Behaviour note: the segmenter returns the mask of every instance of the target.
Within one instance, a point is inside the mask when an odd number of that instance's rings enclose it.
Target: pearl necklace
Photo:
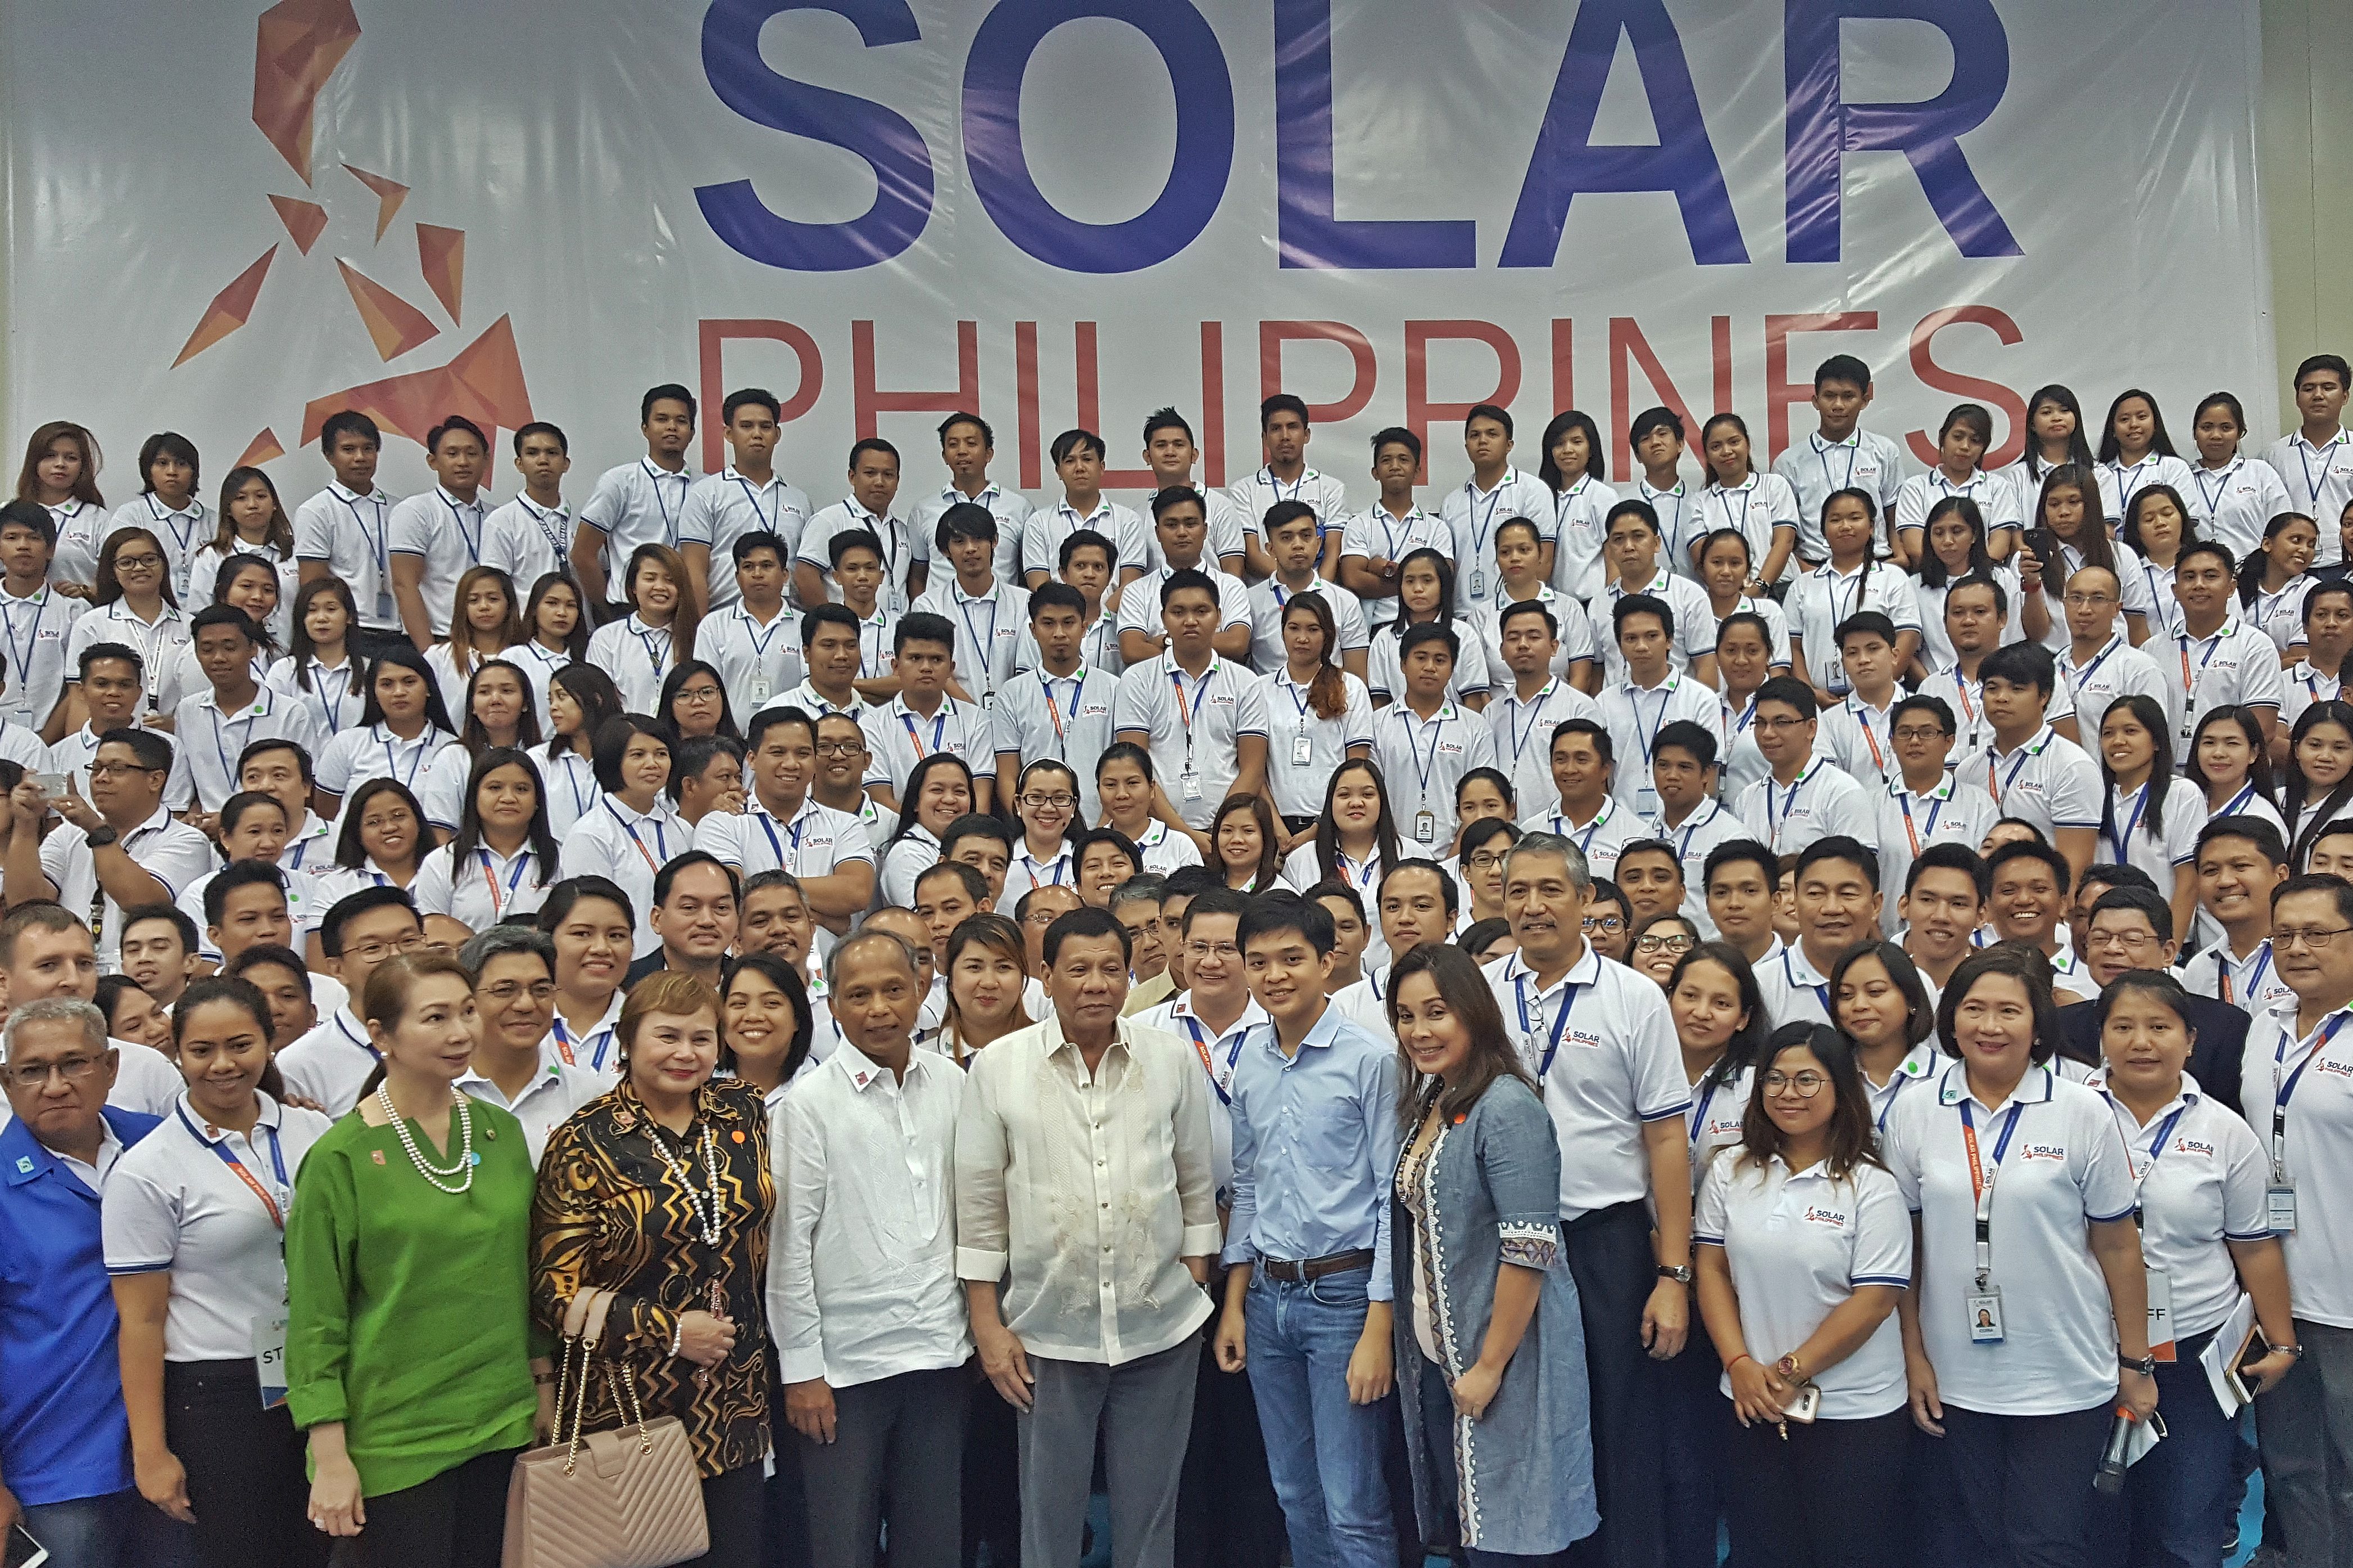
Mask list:
[[[691,1205],[702,1238],[714,1250],[720,1244],[722,1234],[722,1202],[712,1132],[707,1121],[702,1133],[701,1147],[709,1189],[707,1205],[704,1195],[692,1186],[692,1170],[675,1156],[664,1136],[649,1116],[647,1132],[670,1177],[677,1183]]]
[[[456,1196],[470,1189],[475,1163],[471,1148],[470,1115],[467,1097],[453,1089],[451,1092],[461,1137],[457,1165],[445,1170],[429,1163],[392,1100],[387,1084],[378,1088],[376,1098],[410,1162],[421,1175],[438,1190]],[[451,1185],[449,1177],[459,1178]]]

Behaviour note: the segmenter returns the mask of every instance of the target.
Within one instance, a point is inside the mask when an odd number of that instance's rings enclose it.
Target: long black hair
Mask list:
[[[2238,566],[2236,576],[2237,597],[2242,610],[2252,609],[2272,560],[2270,552],[2259,546],[2251,550]],[[2316,520],[2306,514],[2290,510],[2280,513],[2267,520],[2260,544],[2270,545],[2294,523],[2303,522],[2314,527],[2316,537],[2320,528]]]
[[[2032,413],[2046,402],[2072,415],[2075,426],[2068,439],[2069,452],[2063,462],[2090,470],[2097,461],[2085,432],[2081,402],[2068,386],[2052,383],[2037,389],[2028,400],[2028,427],[2021,461],[2029,478],[2040,483],[2046,472],[2039,438],[2031,432]]]
[[[378,776],[356,785],[348,797],[343,814],[343,826],[337,841],[334,863],[344,869],[362,870],[368,859],[363,836],[363,820],[369,805],[378,795],[392,793],[410,812],[416,823],[416,840],[411,858],[412,871],[429,851],[430,824],[417,796],[405,784],[388,776]]]
[[[483,844],[478,794],[486,776],[500,767],[511,765],[522,767],[532,780],[535,803],[525,836],[534,857],[535,886],[545,888],[557,876],[559,853],[550,819],[544,779],[524,749],[491,746],[475,755],[465,787],[457,831],[449,845],[453,882],[465,874],[465,864]]]
[[[1445,1004],[1469,1034],[1470,1052],[1464,1071],[1451,1086],[1434,1077],[1423,1082],[1400,1040],[1397,1054],[1399,1091],[1396,1098],[1399,1122],[1409,1137],[1434,1105],[1449,1123],[1461,1121],[1495,1082],[1515,1078],[1535,1094],[1535,1084],[1514,1043],[1493,989],[1470,954],[1448,942],[1422,942],[1398,957],[1390,972],[1387,1004],[1392,1037],[1396,1037],[1396,1002],[1401,984],[1423,973],[1429,975]]]
[[[942,767],[952,765],[963,772],[969,794],[973,790],[974,781],[971,770],[962,758],[944,751],[936,751],[922,758],[912,770],[901,796],[902,805],[898,822],[883,847],[884,853],[919,826],[920,798],[932,773]]]
[[[1991,578],[1997,569],[1987,547],[1987,531],[1982,510],[1973,498],[1952,494],[1937,500],[1928,510],[1923,526],[1923,552],[1918,571],[1921,586],[1941,590],[1957,574],[1951,574],[1930,542],[1936,521],[1947,515],[1958,515],[1972,531],[1968,568],[1960,575],[1980,574]]]
[[[434,730],[454,737],[455,729],[440,694],[438,679],[423,654],[408,644],[403,643],[386,647],[370,664],[360,725],[366,728],[383,724],[385,716],[377,689],[378,679],[388,666],[396,666],[416,674],[423,683],[425,716],[428,733]]]
[[[2126,401],[2137,397],[2148,404],[2152,416],[2152,437],[2149,452],[2168,457],[2179,457],[2167,429],[2160,406],[2154,395],[2135,386],[2120,392],[2112,401],[2105,418],[2097,451],[2097,460],[2104,463],[2119,460],[2121,453],[2120,443],[2115,433],[2116,414]]]
[[[2140,822],[2151,842],[2161,847],[2165,841],[2164,817],[2167,795],[2175,772],[2170,742],[2170,731],[2163,710],[2156,700],[2142,693],[2114,699],[2101,721],[2101,729],[2116,711],[2122,709],[2149,733],[2154,752]],[[2115,825],[2116,774],[2094,739],[2104,786],[2101,829],[2107,842],[2116,844]]]
[[[1757,981],[1746,956],[1731,943],[1720,941],[1702,941],[1683,955],[1671,973],[1665,989],[1670,999],[1694,964],[1711,961],[1728,972],[1738,992],[1745,1021],[1734,1031],[1723,1052],[1694,1088],[1695,1093],[1703,1097],[1755,1063],[1770,1029]],[[1654,919],[1681,918],[1675,911],[1664,911]]]
[[[466,681],[465,715],[459,731],[459,741],[470,756],[478,757],[493,748],[486,728],[475,713],[474,693],[484,676],[493,670],[501,670],[512,676],[521,689],[522,703],[516,727],[516,748],[526,751],[541,743],[542,734],[536,713],[537,703],[534,689],[522,668],[504,658],[490,658],[479,664]]]
[[[1774,1031],[1759,1052],[1750,1100],[1743,1120],[1743,1141],[1736,1165],[1755,1162],[1759,1167],[1784,1149],[1783,1136],[1768,1112],[1766,1078],[1784,1053],[1804,1048],[1820,1060],[1836,1100],[1828,1127],[1824,1163],[1832,1179],[1845,1178],[1860,1166],[1879,1164],[1868,1092],[1852,1044],[1840,1031],[1820,1023],[1794,1022]]]
[[[1324,809],[1317,822],[1314,841],[1320,880],[1339,879],[1340,833],[1332,805],[1340,779],[1353,772],[1362,772],[1370,777],[1378,790],[1379,806],[1374,830],[1377,850],[1384,871],[1396,864],[1399,852],[1399,841],[1385,779],[1378,764],[1366,758],[1348,758],[1338,763],[1327,782]]]
[[[2337,784],[2324,797],[2309,826],[2298,826],[2310,790],[2297,752],[2303,740],[2321,722],[2334,722],[2353,736],[2353,705],[2339,698],[2315,702],[2298,719],[2291,734],[2282,812],[2294,836],[2290,847],[2290,869],[2300,869],[2320,829],[2343,814],[2353,798],[2353,773]]]
[[[615,683],[605,670],[584,662],[575,662],[554,672],[550,679],[551,692],[557,685],[582,709],[583,719],[576,733],[593,750],[596,734],[605,722],[624,712],[624,701]],[[551,763],[575,751],[575,742],[558,733],[552,717],[552,700],[546,754]]]
[[[289,652],[292,662],[292,677],[299,689],[308,694],[311,689],[309,662],[318,652],[307,626],[307,615],[313,600],[322,595],[332,596],[341,604],[346,617],[344,650],[350,694],[367,698],[367,662],[356,655],[352,640],[360,628],[355,602],[349,585],[339,578],[321,577],[300,585],[293,599]]]
[[[586,607],[586,598],[575,579],[568,574],[558,571],[542,574],[532,586],[522,619],[522,641],[533,642],[537,638],[536,615],[543,601],[554,587],[563,587],[573,593],[577,609],[574,628],[565,640],[565,651],[575,663],[586,660],[590,632],[590,618]]]
[[[678,695],[688,679],[696,674],[708,675],[719,689],[720,715],[715,735],[741,743],[744,741],[733,711],[725,680],[715,667],[699,658],[689,658],[675,665],[665,678],[657,701],[655,717],[669,728],[673,745],[684,738],[674,711]]]
[[[1409,552],[1399,564],[1400,585],[1397,615],[1390,628],[1399,639],[1412,622],[1402,594],[1402,578],[1405,571],[1418,562],[1427,560],[1433,567],[1439,579],[1439,595],[1435,621],[1441,626],[1452,625],[1456,574],[1455,563],[1443,552],[1426,546]]]
[[[1577,476],[1606,481],[1606,455],[1599,426],[1590,416],[1574,408],[1556,415],[1543,432],[1537,478],[1556,496],[1576,485]],[[1563,475],[1554,457],[1555,447],[1570,429],[1580,429],[1586,437],[1589,454],[1582,476]]]
[[[2199,758],[2199,749],[2207,730],[2220,721],[2234,722],[2248,743],[2250,757],[2247,780],[2255,785],[2258,796],[2267,805],[2277,806],[2278,789],[2269,759],[2265,728],[2249,709],[2236,704],[2225,704],[2207,710],[2197,721],[2190,744],[2181,764],[2184,780],[2196,784],[2202,796],[2211,796],[2212,786]]]

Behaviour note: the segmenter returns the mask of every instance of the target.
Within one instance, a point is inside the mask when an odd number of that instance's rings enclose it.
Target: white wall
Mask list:
[[[2277,353],[2284,383],[2302,357],[2325,350],[2353,356],[2353,9],[2343,0],[2263,0],[2263,74],[2259,173],[2261,198],[2267,215]],[[2289,390],[2283,385],[2280,406],[2293,419]]]

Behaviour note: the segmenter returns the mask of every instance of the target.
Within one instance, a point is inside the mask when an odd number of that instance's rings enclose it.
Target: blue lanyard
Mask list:
[[[498,898],[497,880],[493,870],[491,854],[488,848],[478,847],[477,852],[485,881],[491,891],[494,907],[494,921],[502,914],[502,901]],[[526,847],[516,857],[506,880],[506,889],[510,899],[516,892],[522,877],[533,859],[533,851]]]
[[[388,521],[386,510],[380,497],[372,496],[359,499],[367,500],[376,513],[375,531],[373,540],[380,576],[388,574]],[[357,500],[342,500],[361,532],[364,542],[370,542],[367,522],[361,517]]]
[[[2312,1049],[2306,1053],[2296,1068],[2282,1080],[2280,1072],[2289,1043],[2284,1031],[2275,1053],[2274,1148],[2284,1139],[2286,1110],[2306,1068],[2325,1053],[2334,1037],[2353,1015],[2339,1011],[2320,1029]]]
[[[1825,496],[1843,488],[1852,488],[1853,472],[1861,446],[1859,434],[1847,442],[1832,444],[1827,447],[1820,444],[1818,437],[1813,438],[1818,459],[1825,487]],[[1827,454],[1830,449],[1843,449],[1847,454],[1845,479],[1836,483],[1832,483],[1828,467]]]
[[[1801,788],[1818,770],[1818,764],[1811,760],[1788,786],[1778,822],[1774,821],[1773,804],[1773,782],[1769,775],[1765,781],[1766,805],[1768,823],[1768,834],[1773,841],[1770,847],[1778,849],[1778,836],[1794,809],[1795,802]]]
[[[1681,523],[1686,499],[1684,484],[1680,480],[1672,490],[1652,490],[1646,479],[1641,482],[1641,489],[1655,510],[1661,499],[1671,497],[1676,501],[1672,523],[1662,523],[1661,537],[1672,548],[1682,543]]]
[[[1643,733],[1639,704],[1641,692],[1637,689],[1629,691],[1629,703],[1634,718],[1638,742],[1641,745],[1646,774],[1649,768],[1659,731],[1663,727],[1667,709],[1679,682],[1679,677],[1671,677],[1658,690],[1660,697],[1660,708],[1646,737]]]
[[[284,1211],[290,1184],[283,1157],[280,1131],[275,1125],[263,1128],[269,1135],[277,1196],[264,1190],[223,1139],[217,1142],[206,1140],[187,1115],[185,1105],[174,1105],[174,1111],[192,1138],[206,1143],[220,1160],[240,1177],[263,1203],[275,1225],[282,1232],[285,1225]]]
[[[598,1045],[590,1063],[591,1069],[602,1071],[606,1052],[610,1048],[615,1037],[613,1029],[608,1026],[593,1031],[578,1043],[584,1048],[601,1038],[603,1043]],[[575,1064],[574,1045],[562,1015],[556,1012],[552,1017],[552,1029],[556,1037],[560,1052],[567,1064]]]
[[[1708,1077],[1710,1080],[1706,1090],[1698,1102],[1687,1128],[1689,1142],[1696,1149],[1706,1125],[1707,1114],[1715,1094],[1721,1084],[1711,1068]]]
[[[243,711],[235,720],[226,720],[216,704],[214,710],[213,725],[216,755],[221,764],[223,775],[230,793],[235,793],[237,783],[237,772],[231,751],[225,744],[225,729],[232,724],[243,723],[246,740],[250,740],[252,722],[259,715],[259,706],[262,699],[258,696],[255,705]]]
[[[19,604],[26,603],[0,595],[0,623],[5,623],[8,664],[8,670],[0,674],[14,677],[19,700],[30,694],[32,654],[37,651],[39,628],[50,595],[47,586],[30,601],[33,610],[32,621],[22,649],[18,647],[15,616]]]
[[[649,660],[649,669],[654,675],[659,675],[674,644],[673,635],[666,629],[649,629],[646,630],[632,630],[629,635],[638,641]],[[662,646],[659,653],[654,647],[654,638],[659,634]]]
[[[677,541],[676,522],[663,498],[663,480],[675,479],[681,483],[681,498],[687,486],[683,471],[674,474],[659,468],[647,459],[641,459],[641,467],[648,476],[659,515],[663,524],[666,543],[675,548]]]
[[[560,560],[565,556],[566,544],[560,524],[569,521],[561,507],[543,511],[525,496],[518,496],[517,500],[525,514],[531,518],[553,552]],[[551,520],[557,520],[557,525],[551,528]]]
[[[606,807],[608,815],[620,826],[652,869],[658,873],[661,865],[668,860],[666,839],[662,832],[660,821],[657,818],[647,818],[653,822],[657,837],[657,846],[661,851],[660,860],[657,860],[646,848],[635,825],[624,819],[607,802]]]
[[[1678,861],[1688,859],[1692,841],[1701,827],[1712,822],[1723,808],[1718,802],[1709,801],[1710,809],[1705,818],[1694,821],[1682,830],[1683,837],[1677,850]],[[1660,824],[1664,826],[1662,813]]]
[[[1208,1075],[1211,1086],[1223,1106],[1230,1107],[1233,1100],[1228,1089],[1219,1082],[1209,1055],[1210,1038],[1206,1038],[1197,1020],[1187,1014],[1183,1019],[1205,1067],[1210,1068]],[[1238,1063],[1240,1053],[1248,1037],[1248,1029],[1238,1029],[1233,1036],[1233,1043],[1227,1055],[1226,1071],[1229,1081]]]
[[[759,823],[769,840],[780,868],[788,868],[798,874],[798,851],[804,826],[805,811],[786,826],[792,846],[792,854],[788,860],[782,840],[778,838],[773,817],[764,810],[751,813]]]
[[[2221,499],[2227,491],[2231,477],[2237,469],[2240,461],[2235,458],[2222,469],[2216,471],[2200,467],[2193,471],[2193,479],[2197,484],[2210,521],[2219,510]],[[2214,490],[2209,492],[2205,478],[2211,472],[2214,473],[2220,482]]]
[[[1915,859],[1918,857],[1926,839],[1932,838],[1944,801],[1941,797],[1933,801],[1925,833],[1915,833],[1910,791],[1898,791],[1897,797],[1905,823],[1907,836]]]
[[[791,617],[782,608],[765,629],[765,635],[756,635],[752,628],[757,625],[756,618],[739,605],[735,612],[744,627],[744,636],[751,644],[756,665],[764,663],[768,647],[779,631],[783,629]]]
[[[1070,855],[1067,848],[1047,861],[1041,862],[1029,855],[1025,847],[1020,858],[1029,876],[1033,886],[1043,885],[1060,886],[1064,874],[1070,868]],[[1042,879],[1039,873],[1042,865],[1048,873]]]
[[[483,510],[479,502],[460,503],[452,500],[437,488],[436,495],[449,512],[466,548],[471,563],[480,564],[481,536],[484,516]],[[467,533],[463,514],[470,505],[474,514],[475,527],[471,536]]]
[[[1296,500],[1301,494],[1312,472],[1303,466],[1299,479],[1293,482],[1291,494],[1287,497],[1283,495],[1282,481],[1273,475],[1270,467],[1261,469],[1261,475],[1266,481],[1274,494],[1277,503],[1288,500]]]
[[[413,789],[417,773],[425,757],[427,741],[433,731],[428,721],[427,728],[420,733],[414,743],[416,748],[406,775],[399,774],[394,734],[385,727],[380,726],[380,739],[385,750],[387,761],[386,775]]]
[[[1541,721],[1546,706],[1557,683],[1557,678],[1548,679],[1545,686],[1527,705],[1527,710],[1531,716],[1524,728],[1514,721],[1510,728],[1513,748],[1513,759],[1515,765],[1522,756],[1526,742],[1533,737],[1533,731]],[[1507,696],[1506,702],[1515,704],[1518,699]]]
[[[202,503],[191,497],[188,528],[183,531],[177,521],[184,512],[172,510],[158,510],[159,501],[152,491],[142,496],[153,521],[166,527],[169,531],[180,557],[174,564],[174,574],[180,578],[184,588],[187,563],[186,558],[194,537],[202,521]]]
[[[1561,1006],[1553,1025],[1550,1037],[1542,1053],[1536,1077],[1541,1089],[1556,1055],[1581,985],[1565,983]],[[1538,997],[1537,1022],[1530,1022],[1525,975],[1515,975],[1514,979],[1516,1006],[1524,1032],[1532,1045],[1540,1025],[1542,1003]]]
[[[348,658],[343,671],[329,670],[318,658],[310,659],[310,672],[314,699],[321,709],[322,720],[331,737],[341,729],[341,709],[351,697]],[[335,696],[330,697],[331,676],[341,685]]]
[[[1309,688],[1302,687],[1290,679],[1287,666],[1275,684],[1293,701],[1299,722],[1299,731],[1303,734],[1308,729],[1307,716],[1310,705]]]
[[[2160,1126],[2153,1142],[2147,1169],[2134,1173],[2136,1194],[2135,1216],[2137,1224],[2140,1223],[2142,1207],[2140,1194],[2148,1177],[2152,1175],[2175,1129],[2189,1108],[2185,1104],[2176,1108]],[[2126,1139],[2128,1170],[2131,1164],[2131,1140],[2128,1135]],[[2113,1110],[2120,1108],[2112,1092],[2105,1094]]]
[[[1828,983],[1800,983],[1795,979],[1792,951],[1785,948],[1782,954],[1786,983],[1793,991],[1802,985],[1814,992],[1827,1019],[1834,1016],[1831,1004]]]
[[[1472,531],[1472,563],[1476,564],[1482,556],[1486,546],[1485,542],[1493,526],[1493,514],[1499,505],[1509,479],[1508,475],[1488,494],[1485,513],[1486,522],[1483,528],[1480,524],[1479,497],[1474,481],[1466,481],[1465,492]]]
[[[933,717],[933,735],[929,750],[934,752],[942,750],[944,724],[952,706],[952,700],[943,698],[941,710]],[[919,734],[917,720],[914,715],[902,710],[900,717],[915,749],[918,762],[928,754]]]
[[[2324,456],[2322,475],[2316,481],[2311,472],[2311,456],[2316,449],[2325,455],[2347,438],[2342,429],[2325,447],[2313,448],[2308,442],[2299,442],[2299,461],[2306,481],[2308,497],[2306,510],[2316,515],[2319,515],[2319,498],[2323,487],[2328,477],[2329,460]]]
[[[382,1062],[381,1055],[364,1032],[354,1037],[340,1016],[333,1019],[338,1032],[367,1053],[373,1060]],[[377,879],[378,885],[384,885],[385,879],[379,875]]]
[[[968,635],[976,644],[979,669],[976,675],[985,690],[993,690],[993,652],[999,606],[996,597],[992,595],[986,600],[989,607],[987,636],[984,637],[973,628],[970,614],[975,600],[959,598],[958,603],[959,613]]]
[[[731,472],[730,477],[752,507],[763,531],[773,532],[776,531],[776,520],[781,515],[782,497],[780,490],[775,515],[764,510],[760,504],[758,494],[741,475]]]
[[[1442,738],[1444,722],[1451,714],[1451,704],[1445,704],[1423,729],[1432,739],[1427,761],[1421,756],[1415,731],[1416,715],[1401,702],[1397,708],[1406,726],[1409,756],[1417,771],[1421,809],[1427,809],[1430,779]]]
[[[2126,860],[2128,843],[2135,828],[2139,825],[2147,807],[2151,784],[2144,784],[2137,793],[2130,816],[2120,833],[2106,830],[2105,835],[2114,852],[2116,861],[2121,864]],[[2111,829],[2116,814],[2112,796],[2109,815]]]
[[[2251,1010],[2258,998],[2263,975],[2271,963],[2273,951],[2267,939],[2261,946],[2250,972],[2245,989],[2247,1000],[2244,1004],[2236,1002],[2232,995],[2232,960],[2226,944],[2217,944],[2218,960],[2217,972],[2218,988],[2222,994],[2221,998],[2226,1005],[2241,1006]]]
[[[2125,641],[2119,634],[2113,638],[2091,662],[2073,676],[2073,682],[2077,689],[2082,689]]]
[[[586,813],[587,805],[595,801],[597,792],[591,773],[591,787],[584,791],[581,785],[580,772],[585,763],[575,752],[566,752],[561,770],[565,777],[568,788],[573,796],[575,811],[575,819]]]

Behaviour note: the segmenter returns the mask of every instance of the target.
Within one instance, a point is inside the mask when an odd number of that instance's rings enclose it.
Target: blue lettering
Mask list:
[[[1992,0],[1787,0],[1785,39],[1787,109],[1787,256],[1791,262],[1836,262],[1841,258],[1841,158],[1847,153],[1892,150],[1905,154],[1936,216],[1964,256],[1978,258],[2020,256],[2022,250],[1967,162],[1957,138],[1989,120],[2005,92],[2010,68],[2006,33]],[[1943,92],[1924,103],[1853,105],[1841,100],[1840,24],[1847,18],[1902,18],[1926,22],[1947,34],[1955,58],[1951,81]]]
[[[915,243],[930,216],[934,187],[929,151],[917,127],[888,107],[842,92],[785,78],[767,68],[759,52],[759,32],[769,18],[794,10],[826,10],[851,20],[867,47],[917,41],[921,32],[907,0],[714,0],[705,17],[702,33],[702,66],[716,94],[730,109],[755,123],[842,148],[866,160],[875,174],[878,194],[869,212],[845,224],[804,224],[778,216],[765,206],[749,180],[697,187],[694,195],[706,221],[721,240],[747,258],[777,268],[799,271],[845,271],[892,260]]]
[[[1554,265],[1569,205],[1577,195],[1588,192],[1672,191],[1680,208],[1695,260],[1702,265],[1735,265],[1749,260],[1722,172],[1707,134],[1684,52],[1662,0],[1582,0],[1498,264],[1506,268],[1548,268]],[[1655,146],[1595,145],[1590,136],[1620,34],[1631,35],[1639,70],[1661,142]]]
[[[1340,220],[1335,211],[1331,0],[1274,0],[1275,78],[1274,91],[1280,265],[1283,268],[1334,269],[1468,268],[1475,266],[1475,224],[1467,220]]]
[[[965,74],[963,126],[967,163],[975,193],[999,229],[1020,249],[1048,264],[1072,272],[1117,273],[1149,268],[1179,254],[1206,227],[1221,201],[1233,160],[1236,127],[1230,77],[1215,33],[1191,0],[1001,0],[982,22],[973,39]],[[1024,72],[1037,47],[1054,27],[1084,16],[1123,21],[1144,34],[1162,57],[1175,89],[1177,136],[1170,177],[1149,208],[1122,224],[1094,225],[1071,219],[1049,204],[1027,168],[1019,126],[1019,98]]]

